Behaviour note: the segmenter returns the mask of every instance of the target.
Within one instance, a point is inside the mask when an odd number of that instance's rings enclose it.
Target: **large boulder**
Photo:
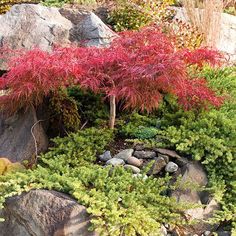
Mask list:
[[[216,229],[218,225],[212,225],[206,222],[208,220],[213,217],[214,213],[219,209],[219,204],[213,199],[210,196],[206,191],[199,190],[206,186],[208,183],[207,175],[202,165],[196,161],[192,161],[194,162],[189,162],[184,165],[181,169],[181,173],[180,188],[175,190],[171,194],[171,196],[176,198],[178,202],[193,204],[197,204],[198,207],[191,209],[186,210],[184,213],[189,220],[193,220],[197,222],[196,224],[190,225],[186,228],[186,235],[192,235],[196,234],[201,235],[206,231],[211,231]]]
[[[1,213],[1,217],[5,218],[5,222],[0,223],[0,235],[3,236],[44,236],[91,236],[98,235],[94,232],[89,232],[88,229],[90,225],[90,218],[85,207],[78,204],[75,200],[64,194],[55,191],[41,190],[33,190],[28,193],[25,193],[19,196],[12,197],[7,200],[4,208]]]
[[[13,162],[20,162],[24,160],[30,160],[36,153],[36,145],[37,147],[37,155],[41,152],[46,151],[48,146],[48,139],[43,126],[43,121],[41,122],[38,120],[36,112],[34,109],[30,109],[26,111],[21,111],[16,114],[12,116],[7,118],[2,114],[0,114],[0,157],[6,157]]]
[[[20,48],[31,49],[36,47],[46,51],[51,51],[54,45],[66,46],[73,44],[83,43],[88,46],[107,46],[116,35],[109,27],[107,27],[94,13],[87,11],[66,9],[62,9],[51,7],[51,8],[39,5],[29,4],[21,4],[19,5],[15,5],[5,14],[0,16],[1,27],[0,28],[0,48],[6,46],[12,49],[22,49]],[[5,61],[1,60],[0,63],[0,70],[5,70],[7,69]]]
[[[220,28],[220,37],[216,45],[217,49],[229,55],[230,56],[230,60],[234,62],[236,61],[236,16],[231,15],[224,13],[222,13],[220,19],[221,17]],[[184,8],[180,8],[176,7],[174,9],[176,12],[175,18],[184,21],[188,23],[189,19],[186,12]],[[198,11],[197,8],[196,11]]]

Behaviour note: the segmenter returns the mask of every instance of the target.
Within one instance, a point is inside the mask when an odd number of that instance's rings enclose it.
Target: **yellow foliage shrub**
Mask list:
[[[8,165],[4,173],[5,174],[7,174],[13,172],[24,170],[25,168],[23,165],[18,162],[14,163],[10,163],[12,164]]]
[[[9,173],[18,171],[23,170],[26,168],[21,164],[18,162],[13,163],[9,160],[6,158],[2,157],[1,159],[0,157],[0,175],[4,175]]]
[[[9,9],[10,11],[11,6],[16,5],[14,4],[29,3],[38,3],[41,1],[37,0],[0,0],[0,14],[5,14]]]
[[[0,175],[2,175],[6,170],[8,165],[12,164],[11,163],[7,158],[0,158]]]

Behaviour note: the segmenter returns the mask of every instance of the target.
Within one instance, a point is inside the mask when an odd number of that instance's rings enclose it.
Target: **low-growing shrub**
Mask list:
[[[126,170],[122,167],[111,168],[110,166],[104,167],[91,163],[95,160],[97,152],[101,153],[104,149],[106,144],[110,141],[110,131],[100,130],[89,128],[64,138],[59,138],[55,140],[55,147],[41,158],[41,164],[32,170],[26,170],[23,172],[9,174],[5,176],[0,176],[0,205],[2,208],[5,198],[35,189],[51,189],[67,193],[74,197],[81,204],[87,207],[87,211],[92,215],[91,221],[92,225],[92,230],[95,229],[102,235],[122,235],[133,236],[160,235],[160,229],[162,224],[167,222],[172,226],[180,226],[187,223],[182,214],[183,210],[190,206],[185,204],[177,203],[175,199],[170,198],[165,195],[166,191],[170,188],[168,176],[164,178],[146,178],[142,175],[135,177],[131,172]]]
[[[177,19],[165,22],[161,24],[163,32],[168,35],[172,36],[174,39],[175,47],[178,49],[188,48],[191,49],[195,49],[200,47],[203,41],[203,36],[196,27],[192,26],[191,24]]]
[[[79,5],[83,5],[85,6],[90,5],[94,5],[98,2],[95,0],[41,0],[40,3],[46,6],[53,7],[51,6],[56,7],[62,7],[66,4]]]
[[[107,18],[108,23],[112,25],[115,31],[136,30],[153,22],[160,22],[165,21],[173,17],[173,10],[171,10],[167,7],[174,1],[170,0],[159,1],[150,0],[144,1],[146,0],[126,0],[121,3],[116,5],[118,6],[110,12],[108,19]]]
[[[105,147],[113,138],[113,134],[112,130],[104,129],[89,128],[84,130],[80,130],[75,133],[71,133],[67,136],[63,138],[56,138],[52,140],[54,142],[54,146],[50,148],[50,152],[46,153],[42,158],[49,159],[60,157],[62,162],[64,159],[64,165],[71,165],[72,167],[84,162],[85,161],[90,162],[94,162],[96,159],[96,154],[103,152]]]
[[[205,68],[199,76],[204,76],[207,80],[210,87],[220,94],[226,97],[224,105],[219,109],[210,109],[207,111],[184,111],[178,107],[177,103],[173,98],[168,100],[166,104],[159,109],[159,126],[155,128],[157,135],[151,139],[145,139],[139,136],[135,131],[138,127],[139,121],[132,120],[123,129],[126,136],[134,138],[136,142],[142,142],[149,146],[162,146],[174,149],[184,156],[188,156],[194,159],[199,160],[204,164],[208,172],[209,186],[215,189],[215,193],[222,205],[222,210],[216,218],[219,221],[231,221],[234,228],[236,223],[236,181],[236,126],[236,84],[235,67],[230,68],[216,69]],[[154,129],[154,126],[145,118],[141,117],[140,122],[146,120],[145,124],[141,123],[144,127]],[[170,105],[168,101],[172,103]]]

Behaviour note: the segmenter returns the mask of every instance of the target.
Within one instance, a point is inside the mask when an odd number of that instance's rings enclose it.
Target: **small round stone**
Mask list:
[[[99,157],[100,160],[105,162],[111,159],[112,159],[111,152],[110,151],[106,151],[101,155]]]
[[[140,169],[138,167],[131,165],[126,165],[128,164],[124,165],[124,168],[127,169],[131,169],[134,174],[136,174],[140,173]]]
[[[114,166],[123,165],[125,164],[124,160],[117,158],[113,158],[109,160],[106,162],[106,165],[110,165]]]
[[[169,173],[173,173],[177,171],[178,169],[178,165],[177,164],[173,162],[170,162],[166,165],[165,170],[165,171]]]
[[[126,161],[127,163],[134,166],[139,167],[142,165],[143,161],[133,156],[129,157],[128,157]]]
[[[204,236],[208,236],[212,233],[209,231],[205,231],[204,234]]]

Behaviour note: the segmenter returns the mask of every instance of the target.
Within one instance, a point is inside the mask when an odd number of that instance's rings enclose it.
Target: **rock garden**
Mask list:
[[[1,0],[0,5],[0,236],[156,236],[236,236],[236,22],[235,1],[217,0],[180,0],[116,0],[112,1],[80,0],[73,1],[67,0],[17,1]]]

